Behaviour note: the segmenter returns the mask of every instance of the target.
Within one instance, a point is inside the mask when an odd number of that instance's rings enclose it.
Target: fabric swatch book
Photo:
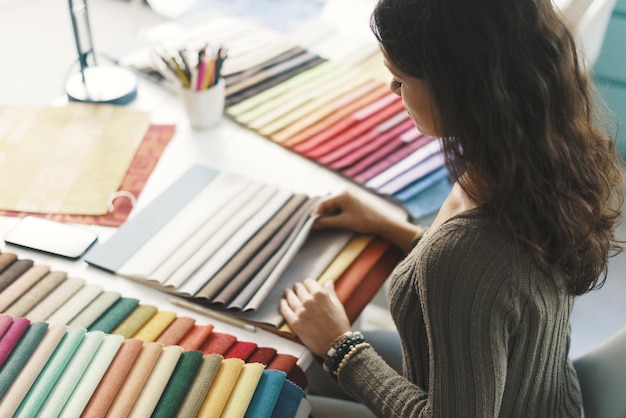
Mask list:
[[[310,230],[314,220],[310,215],[319,198],[283,189],[235,174],[217,171],[205,166],[197,165],[192,167],[151,203],[121,226],[116,233],[105,242],[91,249],[84,258],[86,262],[120,276],[143,282],[210,308],[222,310],[273,329],[279,328],[285,323],[277,308],[284,289],[305,278],[316,278],[321,281],[335,280],[353,321],[380,288],[400,257],[399,250],[379,238],[358,235],[346,230]],[[369,286],[358,286],[367,280]]]
[[[193,318],[165,310],[81,279],[3,251],[0,255],[0,417],[105,417],[174,417],[218,416],[235,417],[291,417],[308,416],[310,408],[305,399],[306,377],[297,356],[254,340],[255,333],[249,334],[250,340],[240,339],[234,335],[218,331],[217,325],[198,322]]]
[[[383,66],[381,53],[376,43],[348,37],[326,26],[320,26],[306,35],[291,36],[253,23],[246,19],[225,16],[204,18],[195,16],[177,24],[154,28],[136,51],[118,55],[117,61],[146,74],[159,75],[154,60],[150,58],[151,42],[171,51],[183,47],[191,48],[209,40],[225,44],[229,51],[229,58],[225,61],[223,73],[226,85],[226,115],[241,125],[305,158],[309,159],[373,192],[400,202],[417,220],[438,211],[451,188],[439,140],[419,133],[403,108],[400,98],[390,93],[387,85],[389,76]]]

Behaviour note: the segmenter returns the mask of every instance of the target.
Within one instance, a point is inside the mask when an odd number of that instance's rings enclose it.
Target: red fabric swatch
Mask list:
[[[257,344],[252,342],[236,341],[228,350],[224,355],[224,359],[231,358],[238,358],[242,360],[246,361],[257,348]]]
[[[247,362],[252,363],[261,363],[267,366],[272,360],[276,356],[277,350],[273,348],[269,347],[257,347],[253,353],[251,354],[247,360]]]
[[[213,331],[199,349],[206,355],[209,354],[218,354],[223,355],[234,345],[237,340],[235,336],[229,334],[214,332]]]

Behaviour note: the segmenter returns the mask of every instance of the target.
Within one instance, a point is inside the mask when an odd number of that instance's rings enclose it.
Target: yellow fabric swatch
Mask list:
[[[261,363],[246,363],[239,376],[226,405],[223,410],[222,417],[235,418],[240,418],[244,417],[262,374],[266,366]]]
[[[221,365],[198,414],[198,418],[219,418],[222,413],[230,395],[245,364],[243,360],[235,358],[232,358],[223,360]]]
[[[156,306],[150,305],[140,304],[110,333],[112,334],[121,335],[128,339],[132,337],[135,333],[155,315],[158,310]]]
[[[132,337],[143,341],[147,343],[155,341],[161,334],[176,318],[177,314],[171,311],[158,311],[155,315],[151,317],[145,325],[138,330]]]

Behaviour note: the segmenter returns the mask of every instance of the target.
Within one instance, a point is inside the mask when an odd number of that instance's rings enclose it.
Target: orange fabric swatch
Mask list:
[[[207,324],[205,325],[194,325],[184,336],[177,344],[186,351],[199,349],[212,332],[214,327],[212,324]]]

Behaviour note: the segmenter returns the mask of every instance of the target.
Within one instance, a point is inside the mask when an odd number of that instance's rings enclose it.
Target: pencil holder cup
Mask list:
[[[215,125],[222,119],[224,111],[225,95],[225,84],[223,79],[220,79],[217,84],[204,90],[198,91],[191,89],[184,89],[182,92],[182,97],[185,109],[192,128],[199,130],[203,130],[211,127]]]

